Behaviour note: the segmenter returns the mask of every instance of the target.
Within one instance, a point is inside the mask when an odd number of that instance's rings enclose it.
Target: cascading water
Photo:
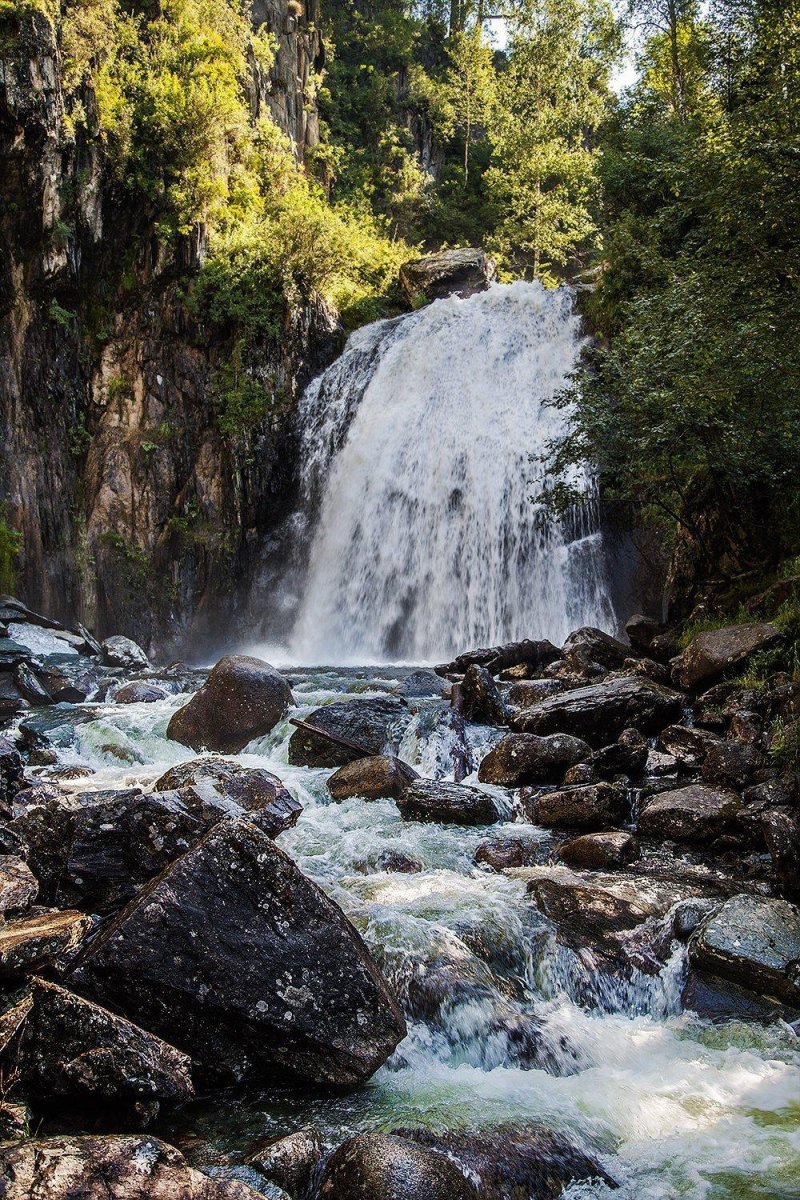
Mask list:
[[[519,637],[548,637],[557,643],[579,625],[614,627],[589,472],[577,478],[587,502],[567,522],[556,519],[542,504],[544,477],[539,456],[567,429],[568,413],[547,403],[564,387],[580,349],[579,323],[570,290],[547,291],[539,284],[516,282],[463,300],[452,297],[399,320],[375,323],[352,336],[342,357],[308,388],[301,409],[306,504],[318,517],[291,646],[295,661],[429,661],[477,644],[491,644]]]

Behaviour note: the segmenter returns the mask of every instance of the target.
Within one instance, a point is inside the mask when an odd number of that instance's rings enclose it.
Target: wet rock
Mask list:
[[[675,776],[679,774],[681,767],[679,760],[670,754],[649,748],[644,768],[644,773],[650,780],[654,777]]]
[[[752,990],[775,996],[791,1003],[800,1004],[800,908],[786,901],[746,895],[739,895],[727,901],[718,911],[702,924],[690,942],[690,959],[694,966]]]
[[[32,1002],[15,1049],[13,1063],[20,1076],[20,1087],[26,1097],[43,1101],[66,1097],[129,1101],[148,1099],[184,1101],[194,1095],[188,1057],[149,1032],[52,982],[34,978],[28,984]]]
[[[492,675],[486,668],[477,664],[472,664],[467,669],[456,693],[454,688],[454,701],[465,720],[475,723],[493,725],[506,725],[507,714],[501,695]]]
[[[269,836],[273,838],[295,825],[303,807],[284,786],[279,778],[265,769],[243,767],[236,763],[217,758],[201,757],[170,768],[154,785],[155,792],[179,791],[182,799],[187,800],[187,791],[192,796],[206,829],[223,816],[234,818],[244,816]]]
[[[0,1194],[7,1200],[90,1200],[258,1200],[258,1193],[238,1181],[215,1181],[189,1166],[179,1151],[156,1138],[143,1135],[123,1136],[65,1136],[30,1140],[0,1147]]]
[[[648,760],[648,744],[635,728],[623,730],[616,742],[597,751],[589,756],[588,761],[599,778],[612,779],[619,775],[634,777],[638,775],[644,770]]]
[[[568,671],[587,677],[605,674],[606,672],[620,668],[631,655],[631,647],[595,627],[584,627],[573,632],[567,639],[562,647],[561,656]]]
[[[538,1200],[556,1200],[570,1182],[595,1178],[612,1187],[617,1185],[596,1161],[561,1135],[541,1127],[524,1125],[482,1131],[434,1133],[428,1130],[399,1131],[422,1145],[447,1155],[475,1183],[480,1200],[517,1200],[521,1197],[534,1197]]]
[[[595,784],[566,788],[550,792],[536,792],[525,794],[521,798],[526,815],[531,822],[548,828],[564,827],[597,831],[618,825],[625,815],[625,799],[621,789],[611,784],[602,782]]]
[[[368,800],[387,798],[397,799],[404,786],[417,778],[417,773],[406,763],[394,756],[377,755],[356,760],[343,766],[328,779],[327,786],[333,799],[339,801],[355,796]]]
[[[684,1010],[696,1013],[699,1017],[718,1023],[734,1020],[773,1025],[777,1020],[790,1021],[797,1016],[797,1010],[787,1010],[782,1003],[770,998],[761,996],[730,981],[702,971],[691,969],[688,973],[681,995],[681,1005]]]
[[[644,734],[656,733],[680,715],[683,702],[678,694],[643,678],[626,676],[579,688],[551,697],[530,708],[521,711],[509,719],[514,731],[540,734],[569,733],[581,737],[594,746],[601,747],[616,739],[625,729],[632,727]]]
[[[593,766],[588,762],[576,764],[565,773],[563,781],[563,786],[575,786],[594,783],[598,782],[598,776]]]
[[[769,624],[755,624],[733,626],[698,634],[673,664],[673,680],[681,687],[694,690],[719,678],[729,669],[743,664],[754,653],[768,649],[778,644],[782,639],[782,633],[776,626]]]
[[[376,869],[391,873],[411,874],[423,872],[424,864],[419,860],[395,851],[387,851],[379,857],[376,863]]]
[[[703,781],[711,786],[734,789],[743,789],[751,782],[755,773],[763,763],[763,755],[755,746],[734,741],[725,741],[710,747],[702,765],[701,774]]]
[[[49,705],[54,703],[54,699],[38,675],[28,663],[20,663],[16,668],[13,676],[15,685],[21,697],[33,706]]]
[[[154,703],[167,698],[167,692],[157,686],[143,682],[132,682],[122,686],[113,694],[113,701],[118,704],[149,703]]]
[[[0,660],[0,722],[9,722],[29,706],[20,694],[14,682],[12,675],[6,672],[1,657]]]
[[[540,839],[516,837],[507,837],[485,842],[478,846],[474,855],[474,862],[478,865],[485,865],[497,871],[541,864],[546,860],[548,843],[546,839]]]
[[[399,277],[401,287],[409,304],[415,305],[421,296],[427,302],[453,295],[467,297],[487,289],[496,277],[496,266],[493,259],[489,257],[480,248],[459,248],[439,251],[405,263],[401,266]]]
[[[655,637],[663,632],[663,625],[653,618],[640,614],[635,614],[628,619],[625,626],[625,631],[631,645],[635,648],[645,652],[649,651]]]
[[[406,699],[434,697],[441,697],[449,692],[449,686],[437,673],[430,669],[423,669],[410,674],[393,689],[393,694]]]
[[[30,1112],[25,1104],[8,1101],[0,1101],[0,1142],[13,1142],[30,1135]]]
[[[38,882],[28,866],[23,859],[13,855],[1,855],[0,860],[0,913],[23,910],[30,906],[36,898],[39,886]]]
[[[678,760],[681,765],[689,769],[700,768],[710,749],[720,743],[720,738],[708,730],[680,725],[672,725],[661,731],[658,741],[661,748]]]
[[[78,988],[190,1053],[210,1078],[236,1080],[255,1075],[261,1084],[291,1076],[322,1084],[349,1086],[367,1079],[385,1060],[406,1032],[396,1003],[358,933],[341,912],[270,839],[246,820],[225,821],[158,877],[92,942],[73,977]]]
[[[445,1154],[395,1135],[376,1133],[366,1133],[350,1138],[333,1153],[326,1164],[317,1194],[320,1200],[421,1200],[477,1200],[478,1194],[462,1172]]]
[[[629,833],[621,831],[583,835],[559,847],[558,857],[571,867],[595,869],[611,869],[622,866],[640,857],[640,849],[637,840]]]
[[[0,978],[38,971],[64,959],[76,950],[92,926],[91,919],[82,913],[69,910],[42,912],[10,921],[0,927]]]
[[[204,749],[225,753],[238,753],[251,741],[268,733],[286,714],[293,699],[288,683],[273,667],[259,659],[247,656],[232,655],[222,658],[212,670],[205,683],[186,705],[172,716],[167,729],[167,736],[198,751]]]
[[[528,708],[551,696],[567,690],[567,686],[561,679],[537,679],[513,684],[508,692],[508,703],[516,708]]]
[[[101,644],[101,661],[105,666],[132,670],[140,670],[149,668],[151,664],[145,652],[132,640],[121,635],[114,635],[104,640]]]
[[[289,760],[291,764],[318,767],[340,767],[361,757],[382,755],[387,750],[396,751],[403,731],[411,719],[411,714],[406,704],[399,698],[381,697],[333,703],[316,710],[306,718],[307,723],[340,738],[358,748],[350,749],[317,736],[305,729],[297,729],[289,741]]]
[[[706,843],[730,832],[739,832],[739,820],[743,806],[738,796],[731,792],[718,790],[700,785],[691,785],[684,788],[666,791],[643,800],[637,820],[639,832],[645,836],[692,843]]]
[[[758,713],[746,710],[738,710],[732,717],[728,733],[729,738],[740,743],[756,747],[762,747],[764,739],[764,731],[762,718]]]
[[[743,799],[747,805],[757,805],[764,809],[775,807],[796,805],[798,800],[798,779],[794,773],[789,772],[779,777],[762,782],[746,789],[743,794]]]
[[[800,898],[800,819],[795,811],[787,808],[774,808],[761,815],[761,826],[765,842],[770,854],[774,870],[782,892],[787,898],[796,901]]]
[[[547,640],[538,641],[526,640],[493,647],[477,649],[460,655],[450,663],[436,667],[437,673],[444,675],[462,674],[473,664],[484,666],[494,675],[513,666],[525,664],[536,669],[541,669],[560,658],[560,650]]]
[[[300,1197],[308,1192],[315,1170],[323,1154],[323,1144],[319,1133],[314,1127],[306,1127],[286,1136],[263,1143],[248,1155],[248,1161],[293,1197]]]
[[[420,779],[404,787],[396,802],[404,820],[464,825],[468,826],[491,824],[500,820],[500,813],[493,798],[483,791],[465,785],[436,780]]]
[[[481,761],[478,774],[479,781],[511,787],[560,782],[569,767],[589,757],[591,752],[587,743],[576,737],[564,734],[556,734],[544,737],[523,733],[511,733],[497,743]]]
[[[8,811],[13,797],[22,783],[24,776],[24,771],[22,757],[14,742],[7,738],[0,735],[0,810]]]

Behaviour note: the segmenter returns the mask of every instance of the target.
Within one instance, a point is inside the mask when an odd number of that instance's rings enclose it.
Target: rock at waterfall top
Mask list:
[[[415,306],[421,297],[428,302],[455,294],[464,298],[487,289],[496,278],[496,264],[483,250],[472,248],[444,250],[407,262],[400,269],[400,284],[410,305]]]
[[[267,837],[247,820],[225,821],[144,889],[89,947],[74,975],[75,986],[190,1054],[206,1076],[223,1082],[255,1077],[262,1084],[292,1078],[345,1087],[365,1081],[385,1061],[405,1034],[405,1023],[396,1002],[362,940],[340,909]]]
[[[782,900],[740,894],[728,901],[718,911],[702,924],[690,943],[690,957],[693,965],[753,990],[758,990],[795,1004],[800,1003],[800,911],[797,906]]]
[[[404,1137],[380,1133],[366,1133],[350,1138],[337,1149],[327,1162],[318,1195],[320,1200],[417,1200],[423,1196],[426,1200],[477,1200],[478,1193],[459,1168],[443,1153],[418,1145]]]
[[[673,680],[679,686],[690,689],[713,682],[731,668],[741,665],[754,653],[768,649],[778,644],[783,636],[780,630],[773,624],[731,626],[698,634],[673,663]]]
[[[249,656],[226,656],[216,664],[205,683],[186,705],[174,714],[168,725],[167,736],[198,751],[204,749],[226,753],[238,753],[253,739],[268,734],[286,714],[293,699],[288,683],[270,664]]]

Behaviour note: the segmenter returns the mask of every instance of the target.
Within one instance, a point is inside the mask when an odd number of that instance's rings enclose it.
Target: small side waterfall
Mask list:
[[[547,637],[558,643],[576,626],[614,627],[589,472],[581,480],[587,503],[568,522],[559,521],[540,503],[544,480],[537,457],[565,428],[569,415],[547,404],[564,385],[580,349],[579,323],[569,290],[547,291],[539,284],[517,282],[462,300],[451,297],[395,321],[379,322],[354,333],[341,357],[307,389],[301,409],[306,510],[318,513],[291,649],[297,661],[431,661],[467,647],[523,637]]]

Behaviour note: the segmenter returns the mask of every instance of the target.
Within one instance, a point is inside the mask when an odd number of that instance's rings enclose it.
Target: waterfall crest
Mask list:
[[[453,296],[400,319],[375,323],[353,334],[342,356],[307,389],[301,408],[306,511],[318,513],[291,648],[297,661],[431,661],[467,647],[524,637],[547,637],[559,644],[573,628],[587,623],[612,630],[614,617],[607,584],[592,481],[588,470],[578,479],[587,501],[568,523],[557,519],[540,503],[544,482],[537,456],[568,427],[569,413],[546,404],[562,389],[580,351],[580,332],[569,289],[548,291],[536,282],[496,286],[464,301]]]

